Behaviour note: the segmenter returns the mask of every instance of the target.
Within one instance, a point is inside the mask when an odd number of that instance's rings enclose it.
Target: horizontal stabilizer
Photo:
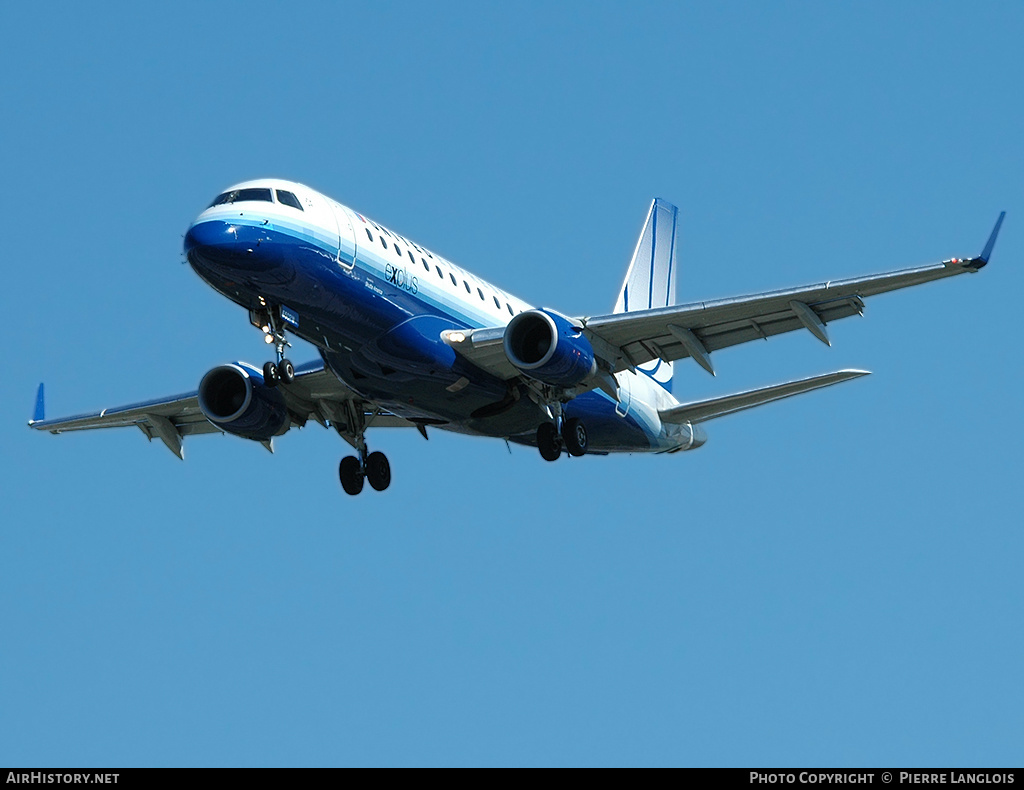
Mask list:
[[[845,370],[757,389],[722,397],[685,404],[660,411],[661,420],[666,423],[699,423],[820,388],[868,375],[869,371],[855,370]]]

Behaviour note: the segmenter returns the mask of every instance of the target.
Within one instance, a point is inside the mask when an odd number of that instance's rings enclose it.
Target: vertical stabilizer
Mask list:
[[[676,247],[678,208],[662,199],[654,199],[650,208],[623,284],[620,290],[613,313],[631,312],[663,307],[675,304],[676,295]],[[657,359],[638,368],[671,392],[672,374],[672,364]]]
[[[41,422],[45,420],[45,405],[44,384],[40,383],[37,392],[36,402],[33,416],[29,423],[30,425],[35,422]]]

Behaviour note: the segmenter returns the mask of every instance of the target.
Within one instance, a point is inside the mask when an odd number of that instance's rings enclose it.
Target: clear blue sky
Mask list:
[[[0,31],[6,355],[0,429],[0,765],[674,764],[685,765],[1020,765],[1024,760],[1024,596],[1021,500],[1024,117],[1020,3],[386,3],[8,5]],[[718,297],[874,272],[978,252],[1000,209],[1009,212],[992,264],[982,273],[869,300],[866,317],[834,324],[830,350],[804,332],[716,354],[717,379],[684,362],[675,383],[683,397],[704,397],[847,367],[870,368],[874,376],[709,424],[709,444],[694,453],[543,462],[535,451],[436,432],[377,431],[370,440],[390,457],[395,481],[385,494],[343,495],[335,472],[347,445],[315,424],[279,439],[275,456],[238,438],[189,439],[184,464],[135,429],[55,437],[27,430],[37,382],[47,381],[49,415],[58,416],[191,389],[215,363],[266,359],[259,332],[181,263],[181,238],[190,220],[226,185],[260,175],[294,178],[386,223],[523,298],[578,315],[609,311],[651,196],[681,206],[681,300]]]

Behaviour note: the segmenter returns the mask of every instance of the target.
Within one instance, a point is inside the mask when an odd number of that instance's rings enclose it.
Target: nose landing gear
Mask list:
[[[269,305],[261,295],[258,306],[249,309],[249,321],[263,333],[263,341],[268,345],[273,345],[276,362],[270,361],[263,366],[263,381],[268,386],[275,386],[279,384],[291,384],[295,379],[295,367],[290,361],[285,359],[285,346],[292,347],[284,330],[286,322],[282,317],[283,306],[279,305]]]
[[[293,383],[295,376],[295,371],[293,363],[289,360],[282,357],[276,364],[272,361],[266,362],[263,367],[263,372],[264,380],[267,385],[272,387],[280,383],[287,385]]]
[[[280,383],[287,385],[293,383],[295,376],[295,371],[293,363],[284,357],[284,348],[292,346],[286,336],[284,322],[281,317],[280,308],[273,308],[267,305],[262,297],[260,297],[260,308],[250,311],[250,321],[264,332],[264,341],[269,345],[273,344],[275,349],[276,361],[269,361],[263,365],[264,382],[268,386],[273,387]]]

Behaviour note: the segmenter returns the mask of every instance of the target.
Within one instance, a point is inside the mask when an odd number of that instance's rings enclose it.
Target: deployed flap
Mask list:
[[[699,423],[820,388],[850,380],[869,374],[866,370],[844,370],[837,372],[789,382],[717,398],[680,405],[659,412],[662,421],[666,423]]]

